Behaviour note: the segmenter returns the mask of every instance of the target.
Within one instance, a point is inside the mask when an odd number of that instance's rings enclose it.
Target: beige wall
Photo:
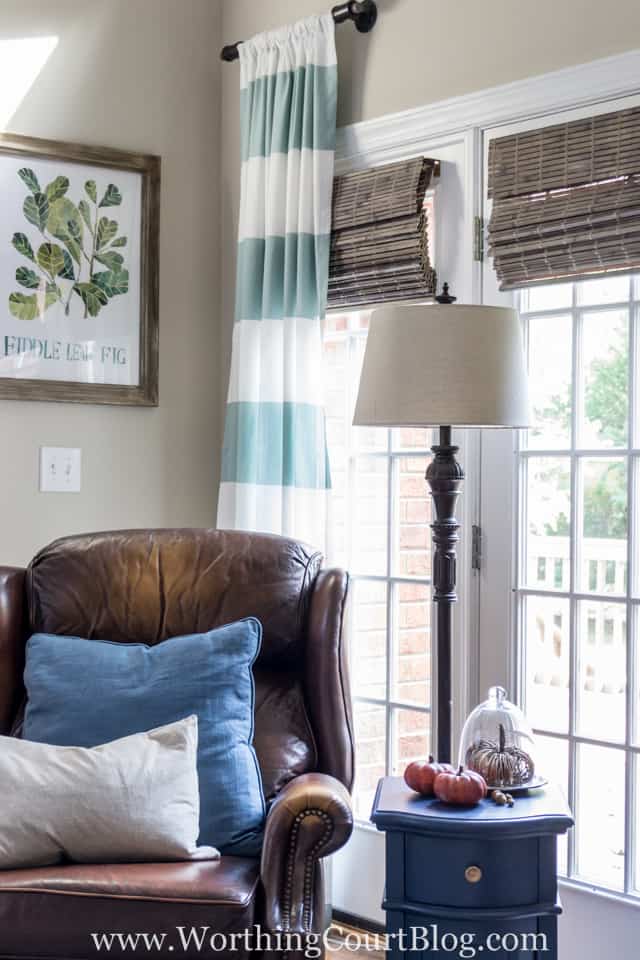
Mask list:
[[[620,52],[640,46],[640,3],[636,0],[616,0],[604,4],[599,0],[461,0],[378,0],[379,20],[371,34],[359,35],[349,23],[338,28],[339,96],[338,121],[343,124],[371,118]],[[221,132],[222,166],[222,308],[223,334],[221,355],[223,391],[228,374],[230,331],[233,313],[236,215],[238,200],[238,63],[223,65]],[[223,0],[222,27],[224,42],[231,42],[326,9],[331,3],[309,0]]]
[[[640,4],[635,0],[614,0],[608,4],[593,0],[489,0],[378,0],[379,20],[370,35],[360,35],[348,23],[338,28],[337,37],[340,78],[339,123],[348,123],[377,116],[613,54],[638,46],[640,34]],[[230,42],[328,8],[332,4],[315,0],[222,0],[224,42]],[[236,88],[237,65],[224,68],[223,91],[226,118],[233,107],[232,91]]]
[[[53,537],[79,531],[130,526],[213,524],[219,452],[218,288],[219,284],[218,149],[220,5],[214,0],[3,0],[0,15],[0,37],[58,36],[57,48],[4,128],[16,133],[157,153],[162,156],[160,343],[160,408],[146,409],[0,401],[0,429],[2,438],[0,563],[22,563]],[[80,495],[38,493],[38,447],[42,444],[82,447],[84,478]]]

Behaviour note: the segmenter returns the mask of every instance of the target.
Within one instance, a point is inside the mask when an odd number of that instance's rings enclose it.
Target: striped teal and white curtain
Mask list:
[[[329,479],[322,386],[321,323],[327,294],[337,93],[337,73],[333,18],[330,14],[308,18],[292,26],[261,35],[240,45],[241,91],[241,150],[242,158],[236,302],[231,373],[226,418],[218,515],[218,527],[264,531],[296,537],[324,548]]]

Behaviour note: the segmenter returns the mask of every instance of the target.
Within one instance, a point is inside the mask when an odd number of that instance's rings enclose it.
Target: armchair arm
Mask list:
[[[295,778],[278,794],[267,817],[261,862],[261,876],[265,897],[265,921],[270,932],[320,932],[324,930],[324,903],[320,859],[340,849],[350,837],[353,827],[353,820],[350,797],[345,787],[333,777],[319,773],[308,773]]]
[[[305,666],[305,701],[315,736],[318,753],[318,768],[340,780],[348,789],[352,788],[354,777],[354,741],[348,666],[347,638],[345,624],[349,585],[349,576],[345,571],[338,569],[320,570],[315,580],[308,620],[308,638]]]
[[[25,570],[18,568],[0,566],[0,734],[7,734],[13,722],[22,690],[22,674],[24,667],[24,640],[23,633],[25,621]]]

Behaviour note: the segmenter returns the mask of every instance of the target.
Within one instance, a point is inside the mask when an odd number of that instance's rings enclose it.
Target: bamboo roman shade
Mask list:
[[[490,142],[488,191],[493,205],[489,228],[489,247],[501,289],[508,290],[550,280],[600,274],[615,270],[636,269],[640,264],[640,107],[625,110],[494,139]]]
[[[425,158],[417,158],[336,177],[334,181],[328,293],[328,308],[348,308],[391,301],[423,299],[434,296],[436,279],[429,258],[426,212],[424,208],[425,195],[438,162]]]

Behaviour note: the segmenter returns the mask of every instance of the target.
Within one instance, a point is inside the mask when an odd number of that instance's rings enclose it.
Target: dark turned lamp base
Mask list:
[[[430,486],[435,512],[435,519],[431,525],[434,546],[432,580],[433,589],[432,598],[436,606],[436,688],[437,704],[436,739],[437,761],[450,763],[452,755],[452,633],[453,615],[452,604],[457,601],[456,586],[456,552],[460,526],[455,517],[456,506],[464,473],[456,457],[459,448],[451,444],[451,426],[440,425],[439,443],[431,448],[435,457],[426,470],[426,479]],[[444,283],[441,294],[434,299],[441,305],[453,304],[457,298],[450,293],[448,282]]]
[[[437,681],[437,759],[441,762],[451,762],[452,744],[452,631],[453,612],[452,605],[457,601],[456,586],[456,547],[459,540],[459,524],[455,517],[456,506],[464,473],[456,458],[459,447],[451,444],[451,426],[440,426],[439,444],[432,446],[434,458],[427,468],[426,478],[431,490],[435,514],[435,518],[431,525],[434,547],[432,581],[433,587],[433,600],[436,605]]]

